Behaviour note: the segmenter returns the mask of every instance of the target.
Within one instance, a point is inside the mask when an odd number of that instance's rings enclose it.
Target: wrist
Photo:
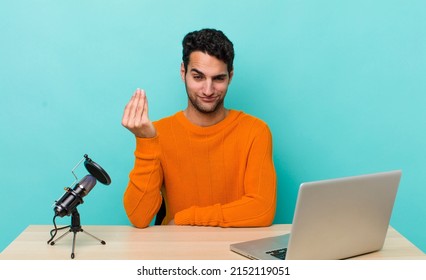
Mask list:
[[[153,126],[145,129],[141,129],[133,132],[136,137],[141,138],[152,138],[156,137],[157,133],[156,134],[156,130]]]

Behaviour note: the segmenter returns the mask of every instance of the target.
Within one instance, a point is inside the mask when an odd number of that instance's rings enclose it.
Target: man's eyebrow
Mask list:
[[[205,76],[204,73],[199,70],[195,68],[193,68],[189,71],[194,72],[195,72],[200,75]]]
[[[228,74],[224,74],[226,73],[222,74],[219,74],[213,77],[216,78],[224,78],[228,77]]]

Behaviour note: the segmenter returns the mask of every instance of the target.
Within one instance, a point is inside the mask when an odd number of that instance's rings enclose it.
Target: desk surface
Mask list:
[[[85,233],[79,232],[76,236],[75,259],[86,260],[90,259],[103,260],[109,259],[114,260],[139,260],[143,259],[158,260],[170,260],[201,259],[208,260],[221,259],[236,260],[245,258],[229,250],[229,244],[260,238],[285,234],[290,231],[291,225],[284,224],[261,228],[229,228],[207,227],[173,226],[154,226],[143,229],[139,229],[129,226],[83,226],[84,231],[105,241],[107,245],[103,245],[98,241]],[[42,225],[31,225],[22,232],[0,255],[0,259],[18,260],[22,259],[31,260],[36,259],[51,260],[71,259],[73,233],[66,235],[53,246],[47,244],[52,226]],[[356,257],[355,259],[426,259],[426,255],[395,230],[393,228],[389,228],[384,246],[382,250]],[[59,237],[69,229],[58,232],[55,238]]]

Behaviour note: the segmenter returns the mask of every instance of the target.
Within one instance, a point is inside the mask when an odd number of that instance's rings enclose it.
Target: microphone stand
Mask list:
[[[102,240],[82,229],[80,221],[80,215],[77,210],[76,207],[72,212],[71,219],[71,223],[69,231],[65,233],[56,239],[51,242],[50,241],[50,245],[55,245],[55,243],[70,233],[73,232],[73,237],[72,250],[71,257],[73,260],[75,256],[75,252],[76,236],[78,232],[82,232],[88,235],[97,240],[103,245],[107,243],[103,240]]]

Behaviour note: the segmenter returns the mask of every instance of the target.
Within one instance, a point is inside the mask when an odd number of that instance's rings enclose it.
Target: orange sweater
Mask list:
[[[147,227],[159,209],[162,200],[161,193],[165,196],[167,213],[163,223],[167,224],[172,218],[177,225],[196,225],[234,227],[269,226],[273,222],[276,206],[276,176],[272,158],[272,138],[269,128],[263,121],[242,112],[230,110],[228,116],[220,123],[207,127],[201,127],[194,125],[187,120],[182,111],[154,123],[157,130],[157,136],[153,138],[136,138],[135,165],[129,176],[130,180],[124,195],[124,207],[131,223],[137,227]]]

